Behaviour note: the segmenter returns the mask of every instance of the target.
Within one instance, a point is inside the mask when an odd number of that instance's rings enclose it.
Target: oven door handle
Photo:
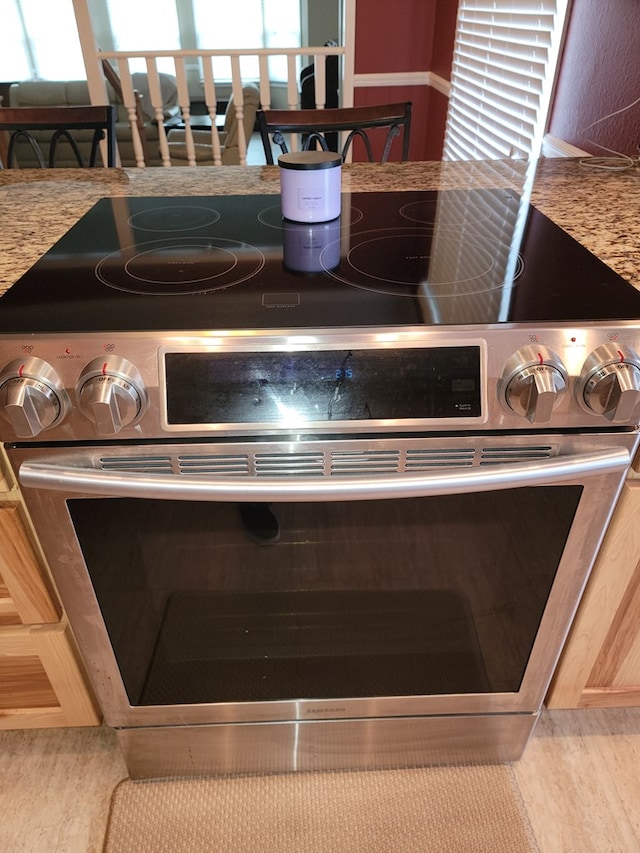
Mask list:
[[[556,457],[550,460],[444,471],[429,474],[417,473],[363,477],[331,477],[311,479],[305,477],[240,479],[233,477],[210,479],[195,475],[164,475],[139,472],[105,472],[95,469],[36,462],[24,462],[20,468],[19,478],[22,485],[29,488],[108,497],[132,497],[169,500],[242,501],[266,502],[275,501],[325,501],[403,498],[432,495],[468,493],[573,481],[583,477],[626,471],[630,463],[629,453],[625,449],[611,448],[596,452]]]

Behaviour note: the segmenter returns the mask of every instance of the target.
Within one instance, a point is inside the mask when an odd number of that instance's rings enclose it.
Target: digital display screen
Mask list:
[[[271,423],[293,427],[320,422],[401,419],[469,418],[481,416],[480,346],[409,349],[342,350],[216,353],[208,352],[166,353],[165,358],[168,423],[172,425],[234,423]]]

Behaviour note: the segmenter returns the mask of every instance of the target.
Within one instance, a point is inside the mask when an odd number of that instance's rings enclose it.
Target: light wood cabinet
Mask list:
[[[78,656],[73,637],[57,597],[18,491],[11,479],[6,461],[0,456],[0,729],[58,726],[77,726],[98,725],[100,719]]]
[[[0,500],[0,603],[0,613],[5,611],[11,622],[15,620],[20,624],[58,622],[62,614],[51,585],[43,569],[41,560],[36,553],[34,545],[27,532],[28,522],[22,505],[15,500]],[[7,597],[2,602],[3,594]]]
[[[94,701],[87,688],[68,625],[63,620],[57,623],[3,628],[0,632],[0,729],[23,728],[37,728],[57,726],[86,726],[99,724],[100,720]]]
[[[549,691],[546,703],[549,708],[640,706],[640,476],[635,472],[626,482],[587,586]],[[640,466],[640,455],[633,464],[636,471]]]

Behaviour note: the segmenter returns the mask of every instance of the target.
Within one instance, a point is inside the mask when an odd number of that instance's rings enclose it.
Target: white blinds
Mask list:
[[[444,160],[475,159],[529,158],[539,156],[568,2],[567,0],[460,0],[453,62],[448,116],[445,137]]]

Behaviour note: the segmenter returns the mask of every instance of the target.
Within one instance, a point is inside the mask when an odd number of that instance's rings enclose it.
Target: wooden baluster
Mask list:
[[[171,165],[166,131],[164,125],[164,120],[163,99],[158,71],[157,67],[156,58],[147,56],[146,63],[150,98],[158,128],[160,154],[163,166],[170,167]]]
[[[214,165],[218,166],[221,165],[221,144],[216,122],[217,116],[217,97],[213,73],[212,56],[202,56],[202,67],[204,82],[204,87],[205,101],[211,121],[211,141],[213,152]]]
[[[237,124],[239,161],[240,165],[246,165],[247,143],[244,127],[244,98],[239,55],[235,54],[231,56],[232,82],[232,90],[235,114]]]
[[[190,100],[184,58],[182,57],[174,57],[174,62],[178,93],[178,102],[181,112],[185,128],[185,142],[188,165],[193,166],[197,165],[193,135],[191,125],[191,119]]]
[[[314,55],[314,61],[315,103],[316,109],[323,109],[326,105],[326,55]]]
[[[268,55],[260,54],[259,59],[259,78],[260,102],[262,109],[271,109],[271,95],[269,71],[269,59]]]
[[[103,60],[103,68],[105,76],[120,98],[126,109],[132,132],[132,140],[137,167],[145,167],[147,159],[147,142],[144,127],[144,120],[141,103],[141,95],[134,90],[132,79],[127,59],[117,59],[118,75],[107,60]]]
[[[299,99],[296,54],[287,54],[287,97],[288,109],[294,110],[299,108]],[[292,132],[289,147],[290,151],[294,152],[300,149],[299,135]]]

